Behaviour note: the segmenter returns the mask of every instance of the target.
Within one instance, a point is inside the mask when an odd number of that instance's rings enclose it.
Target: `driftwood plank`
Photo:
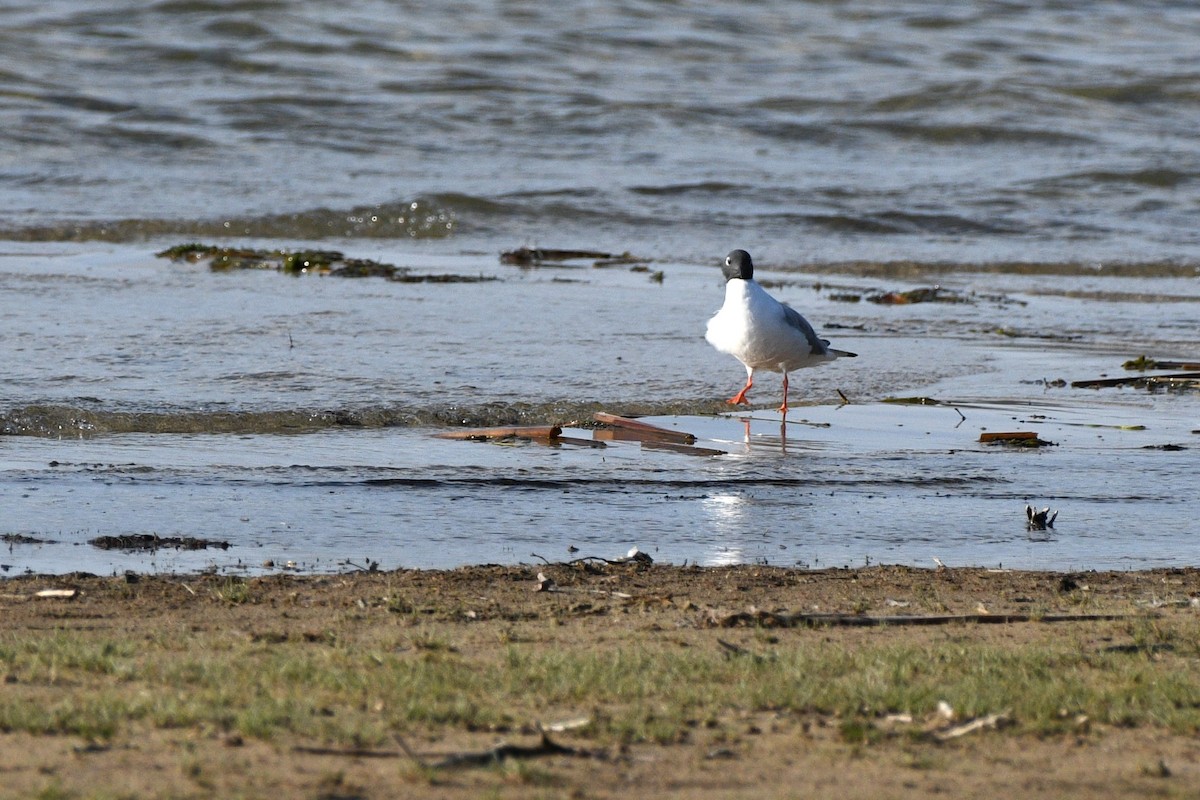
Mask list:
[[[637,420],[604,412],[595,412],[592,417],[595,421],[643,434],[647,439],[652,438],[668,441],[673,441],[685,444],[691,444],[696,441],[696,437],[689,433],[665,428]]]
[[[1013,432],[985,432],[980,435],[979,441],[983,443],[1004,440],[1013,440],[1038,439],[1038,433],[1031,431],[1015,431]]]

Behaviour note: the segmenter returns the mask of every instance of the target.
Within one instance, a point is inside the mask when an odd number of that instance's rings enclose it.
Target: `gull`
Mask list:
[[[857,354],[831,348],[828,341],[820,338],[807,320],[791,307],[775,299],[753,279],[753,265],[750,253],[737,248],[728,254],[721,269],[726,280],[726,292],[723,307],[708,321],[706,339],[717,350],[734,356],[745,366],[747,373],[746,385],[727,402],[734,405],[747,404],[746,394],[752,387],[756,369],[783,373],[783,402],[778,410],[787,416],[788,373],[804,367],[818,366],[839,357],[855,357]]]

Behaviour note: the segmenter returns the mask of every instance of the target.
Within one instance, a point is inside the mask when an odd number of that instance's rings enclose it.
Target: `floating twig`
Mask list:
[[[1104,388],[1134,385],[1145,387],[1151,387],[1160,385],[1175,386],[1189,386],[1200,381],[1200,371],[1194,371],[1160,375],[1134,375],[1115,378],[1104,378],[1088,380],[1074,381],[1070,384],[1072,388]]]

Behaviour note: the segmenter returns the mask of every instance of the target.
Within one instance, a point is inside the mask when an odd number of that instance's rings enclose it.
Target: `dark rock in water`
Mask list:
[[[116,536],[103,536],[89,540],[89,544],[104,550],[154,550],[169,548],[188,550],[198,550],[211,548],[224,550],[231,546],[228,542],[191,537],[161,537],[155,534],[129,534]]]

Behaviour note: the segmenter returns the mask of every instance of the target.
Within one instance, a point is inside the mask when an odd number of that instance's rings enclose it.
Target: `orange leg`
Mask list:
[[[733,397],[726,401],[730,404],[735,405],[749,404],[749,402],[746,398],[746,394],[753,385],[753,374],[748,374],[747,382],[743,388]]]
[[[788,409],[787,401],[788,387],[788,377],[787,372],[783,372],[783,401],[778,410],[786,417]]]

